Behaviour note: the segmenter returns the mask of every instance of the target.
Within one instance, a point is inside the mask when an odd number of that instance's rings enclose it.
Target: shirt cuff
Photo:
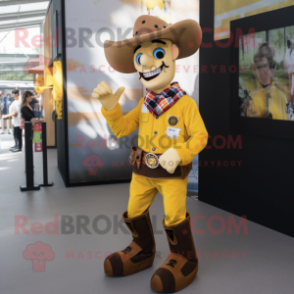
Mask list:
[[[114,109],[113,109],[109,111],[106,110],[104,106],[102,106],[101,111],[106,120],[114,120],[118,118],[122,113],[121,107],[119,103],[117,103],[117,104]]]

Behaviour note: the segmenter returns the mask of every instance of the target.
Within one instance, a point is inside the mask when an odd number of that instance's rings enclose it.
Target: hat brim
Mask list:
[[[199,49],[202,39],[202,32],[199,25],[196,21],[188,19],[178,22],[164,29],[136,36],[132,38],[116,42],[108,40],[104,42],[104,49],[106,58],[109,64],[117,71],[123,73],[133,73],[137,71],[134,65],[133,59],[134,53],[134,49],[138,44],[155,39],[168,39],[178,46],[179,50],[179,55],[176,59],[181,59],[193,55]]]

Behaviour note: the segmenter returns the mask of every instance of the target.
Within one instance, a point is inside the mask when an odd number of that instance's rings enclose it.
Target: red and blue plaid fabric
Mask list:
[[[186,92],[182,90],[179,86],[178,82],[173,82],[170,87],[164,90],[159,94],[157,94],[152,91],[146,88],[147,92],[144,101],[145,106],[147,107],[151,114],[155,116],[156,117],[158,117],[163,113],[174,105],[182,96],[186,94]]]

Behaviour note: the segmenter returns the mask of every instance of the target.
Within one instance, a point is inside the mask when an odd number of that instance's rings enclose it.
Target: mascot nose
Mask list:
[[[153,64],[153,57],[149,56],[151,55],[143,54],[140,58],[140,62],[144,70],[145,69],[150,69]]]

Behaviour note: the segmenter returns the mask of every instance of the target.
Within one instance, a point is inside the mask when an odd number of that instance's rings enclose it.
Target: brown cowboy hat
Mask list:
[[[122,73],[132,73],[137,71],[134,66],[133,60],[134,54],[134,48],[139,44],[146,41],[163,38],[168,39],[178,46],[179,50],[179,55],[177,59],[185,58],[194,54],[198,49],[201,43],[202,37],[202,32],[199,24],[195,21],[190,19],[181,21],[171,25],[169,25],[160,18],[149,15],[143,15],[138,17],[134,24],[133,33],[133,38],[128,39],[116,42],[108,40],[104,42],[104,47],[105,55],[110,65],[116,70]]]

